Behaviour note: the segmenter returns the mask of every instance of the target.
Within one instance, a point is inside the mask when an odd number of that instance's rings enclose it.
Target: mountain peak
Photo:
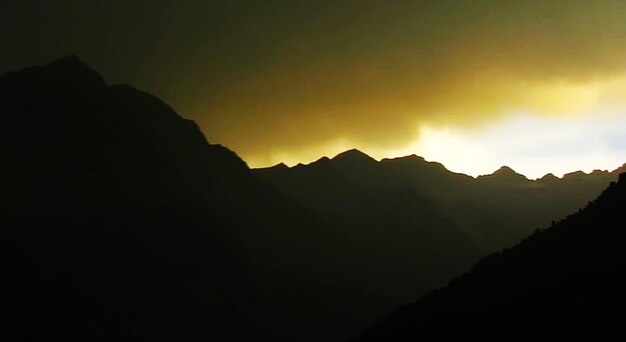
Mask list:
[[[0,77],[0,89],[8,91],[25,93],[26,92],[37,92],[43,89],[47,92],[52,91],[58,94],[70,90],[73,92],[81,92],[90,89],[105,88],[106,84],[102,76],[87,65],[76,55],[68,55],[45,65],[32,67],[18,71],[6,73]]]
[[[357,149],[350,149],[339,154],[332,158],[333,161],[337,161],[358,162],[376,162],[376,160],[361,151]]]
[[[549,182],[558,180],[559,178],[552,173],[549,173],[538,179],[538,181],[543,182]]]
[[[259,168],[259,170],[287,170],[290,168],[285,163],[281,162],[282,163],[276,164],[276,165],[264,168]]]
[[[507,181],[527,181],[528,179],[523,175],[518,173],[511,168],[507,166],[502,166],[492,174],[488,175],[479,176],[478,178],[483,179],[495,179]]]
[[[48,62],[48,66],[59,65],[66,65],[79,66],[89,68],[76,54],[71,54],[62,57],[49,63]]]
[[[517,175],[518,173],[516,172],[511,168],[507,166],[501,166],[498,170],[493,173],[492,175]]]

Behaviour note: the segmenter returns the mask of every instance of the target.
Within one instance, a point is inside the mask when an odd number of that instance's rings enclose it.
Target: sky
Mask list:
[[[505,164],[533,179],[549,172],[559,175],[575,170],[614,169],[626,162],[626,0],[543,0],[407,1],[339,0],[121,1],[51,1],[7,0],[0,2],[0,73],[47,62],[74,52],[112,83],[128,83],[162,98],[183,116],[196,121],[211,143],[220,143],[235,151],[252,167],[310,162],[355,147],[378,159],[413,154],[444,163],[450,170],[475,175],[490,173]]]

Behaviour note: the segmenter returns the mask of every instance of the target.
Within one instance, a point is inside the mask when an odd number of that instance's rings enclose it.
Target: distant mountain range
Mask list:
[[[301,166],[290,169],[283,166],[267,169],[253,170],[259,177],[274,185],[288,197],[313,212],[324,221],[337,228],[337,232],[350,242],[351,254],[355,257],[352,272],[359,272],[358,279],[361,288],[402,303],[412,299],[416,294],[444,284],[455,275],[469,268],[482,254],[470,236],[457,225],[428,199],[420,189],[399,181],[397,173],[387,169],[370,157],[357,150],[349,150],[332,159],[324,158],[307,166]]]
[[[281,164],[273,167],[253,170],[263,179],[274,185],[286,195],[330,221],[335,221],[337,216],[329,217],[329,211],[339,211],[351,218],[350,213],[341,210],[343,205],[363,199],[353,190],[353,196],[338,204],[327,199],[339,199],[347,188],[390,190],[403,188],[411,190],[432,208],[428,217],[443,217],[472,239],[482,253],[490,253],[512,245],[538,228],[549,225],[552,221],[577,210],[596,197],[625,170],[624,166],[610,172],[597,170],[589,174],[580,171],[567,174],[560,178],[550,174],[536,180],[530,180],[505,165],[490,175],[474,177],[449,171],[440,163],[426,161],[422,158],[414,155],[395,159],[384,159],[379,162],[357,150],[351,150],[340,154],[332,159],[324,158],[307,165],[300,164],[291,168]],[[432,226],[429,222],[421,218],[423,225]]]
[[[0,172],[0,254],[4,288],[1,307],[3,340],[32,340],[199,341],[212,340],[347,341],[397,307],[411,301],[466,270],[482,256],[507,246],[585,205],[602,191],[620,172],[580,173],[531,181],[505,167],[490,176],[475,178],[450,172],[441,165],[412,156],[378,162],[355,149],[308,165],[251,170],[236,154],[222,146],[208,143],[194,122],[184,119],[154,96],[125,85],[111,85],[73,55],[48,64],[0,76],[0,156],[4,162]],[[397,317],[414,317],[395,314],[362,337],[391,336]],[[402,325],[401,333],[413,334],[412,325]],[[565,242],[554,242],[558,248],[573,248]],[[529,265],[540,258],[529,253]]]

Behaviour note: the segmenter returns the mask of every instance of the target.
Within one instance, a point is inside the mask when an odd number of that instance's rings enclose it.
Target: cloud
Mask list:
[[[310,161],[352,146],[377,154],[381,151],[408,151],[424,128],[470,132],[506,122],[512,113],[531,113],[539,118],[592,116],[600,121],[606,106],[623,106],[626,95],[626,2],[611,0],[561,0],[393,1],[363,0],[259,1],[255,0],[167,2],[154,0],[150,5],[114,0],[105,3],[73,1],[52,5],[44,1],[7,2],[0,5],[0,23],[8,49],[0,55],[0,67],[6,69],[35,59],[41,63],[65,53],[76,52],[115,82],[127,82],[157,94],[175,107],[181,114],[197,121],[211,142],[226,144],[256,167],[285,161]]]
[[[274,156],[302,155],[305,150],[313,157],[338,152],[328,142],[340,140],[366,150],[401,149],[411,143],[422,125],[474,128],[507,118],[508,112],[525,111],[541,116],[562,116],[592,113],[594,109],[625,97],[626,53],[626,23],[617,13],[626,13],[626,3],[613,1],[557,1],[545,2],[480,1],[471,3],[431,2],[401,2],[373,7],[346,6],[329,18],[310,23],[312,27],[296,29],[277,50],[274,57],[240,78],[235,84],[214,94],[205,105],[199,107],[201,113],[208,113],[205,122],[209,136],[216,136],[259,165],[279,162]],[[240,142],[240,136],[253,137],[253,143]]]

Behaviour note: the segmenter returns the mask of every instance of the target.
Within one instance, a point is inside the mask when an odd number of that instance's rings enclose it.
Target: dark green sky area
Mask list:
[[[0,72],[43,63],[74,52],[104,75],[110,83],[124,82],[153,93],[172,105],[183,116],[197,120],[210,141],[228,145],[254,165],[267,165],[283,159],[297,162],[350,146],[379,151],[401,149],[415,141],[420,124],[470,126],[500,118],[510,110],[554,111],[539,94],[551,82],[581,83],[604,79],[623,72],[626,59],[626,2],[605,0],[593,1],[488,1],[318,1],[243,0],[225,1],[51,1],[5,0],[0,2]]]

